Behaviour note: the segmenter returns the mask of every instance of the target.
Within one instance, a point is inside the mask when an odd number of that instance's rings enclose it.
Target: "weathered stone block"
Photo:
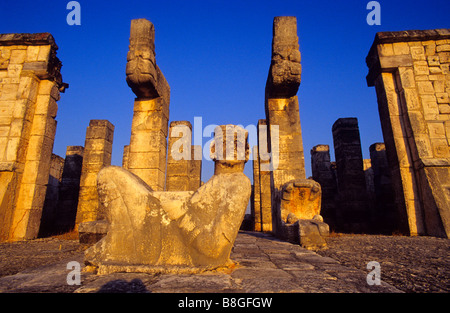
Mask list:
[[[299,243],[303,247],[310,250],[316,250],[320,249],[325,248],[327,244],[325,238],[329,236],[329,226],[318,218],[319,219],[314,219],[304,220],[302,219],[298,220]]]
[[[272,60],[269,72],[269,76],[266,85],[266,91],[270,98],[289,98],[293,96],[297,93],[301,78],[301,73],[300,56],[297,33],[297,22],[295,17],[281,16],[274,18],[273,27]]]
[[[78,228],[79,238],[79,242],[83,244],[93,245],[100,240],[106,235],[108,231],[109,223],[105,220],[96,220],[98,221],[93,221],[81,223]]]
[[[408,44],[404,42],[396,42],[398,43],[393,43],[393,47],[394,55],[406,55],[410,54],[410,52]]]

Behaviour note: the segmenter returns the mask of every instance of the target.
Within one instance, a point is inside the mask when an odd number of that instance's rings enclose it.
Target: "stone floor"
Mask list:
[[[369,235],[342,235],[327,238],[328,248],[317,252],[321,255],[332,258],[344,265],[366,271],[367,262],[376,261],[380,263],[382,280],[405,292],[412,293],[450,293],[450,240],[448,239],[425,236],[417,236],[413,237],[401,236]]]
[[[295,292],[320,293],[343,292],[384,293],[401,292],[400,290],[382,280],[381,285],[368,285],[366,279],[369,272],[349,266],[345,266],[335,259],[317,254],[292,244],[280,241],[269,235],[250,232],[239,232],[231,257],[238,264],[235,269],[227,272],[217,271],[193,275],[188,275],[129,273],[117,273],[102,276],[81,272],[81,285],[67,285],[67,276],[72,269],[67,269],[67,262],[76,261],[83,265],[83,252],[74,240],[63,244],[53,240],[46,241],[46,251],[58,255],[58,251],[66,251],[67,258],[55,257],[55,261],[38,267],[25,269],[13,275],[7,275],[0,278],[0,292],[68,292],[83,293],[106,292],[199,293],[224,293],[235,292],[239,293],[280,292],[290,293]],[[0,246],[0,265],[8,261],[3,252],[12,248],[8,246]]]

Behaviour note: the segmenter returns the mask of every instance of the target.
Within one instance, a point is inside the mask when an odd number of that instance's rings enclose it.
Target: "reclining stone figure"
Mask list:
[[[98,268],[98,274],[122,271],[129,272],[197,272],[232,265],[229,256],[244,216],[251,192],[251,183],[243,171],[249,156],[249,149],[247,141],[248,133],[243,128],[232,125],[216,126],[214,140],[211,144],[211,158],[215,163],[215,171],[211,179],[196,191],[169,192],[154,191],[137,176],[120,167],[112,166],[102,169],[98,175],[98,190],[101,203],[105,208],[109,228],[106,236],[85,252],[85,260],[87,264]]]

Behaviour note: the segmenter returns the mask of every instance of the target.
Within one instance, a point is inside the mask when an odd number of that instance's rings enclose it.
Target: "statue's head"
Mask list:
[[[214,133],[214,141],[212,141],[210,149],[210,157],[215,163],[215,174],[239,172],[243,171],[245,164],[249,159],[248,131],[239,126],[229,124],[227,125],[221,125],[216,127]]]

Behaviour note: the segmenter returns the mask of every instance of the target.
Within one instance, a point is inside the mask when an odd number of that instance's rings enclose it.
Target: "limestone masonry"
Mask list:
[[[395,201],[400,217],[401,227],[412,235],[429,235],[448,238],[450,234],[450,79],[449,67],[450,63],[450,29],[437,29],[435,30],[394,32],[378,33],[366,59],[369,70],[367,80],[368,86],[375,86],[381,122],[395,195]]]

